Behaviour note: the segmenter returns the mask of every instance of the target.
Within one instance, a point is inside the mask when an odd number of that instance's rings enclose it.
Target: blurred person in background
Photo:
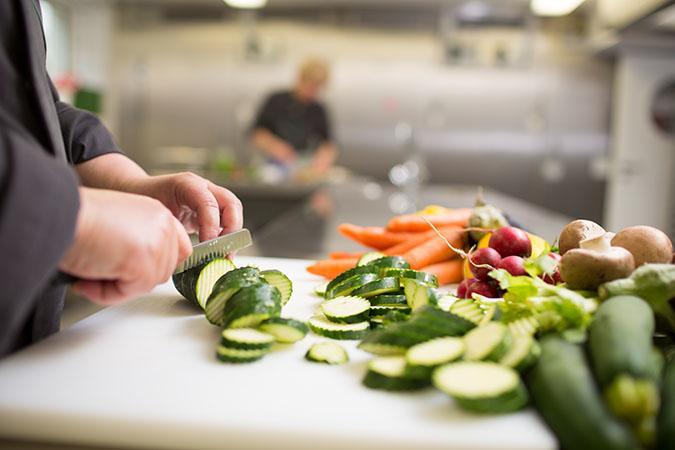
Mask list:
[[[186,173],[153,177],[120,152],[111,135],[97,117],[60,101],[46,71],[46,50],[38,0],[1,0],[0,5],[0,223],[0,274],[0,358],[59,330],[66,286],[55,277],[59,271],[77,277],[72,289],[97,303],[108,305],[118,303],[148,291],[157,284],[168,280],[176,267],[191,254],[191,243],[187,233],[197,230],[202,241],[242,227],[242,205],[232,193],[194,174]]]
[[[328,81],[329,75],[329,66],[323,61],[316,58],[308,58],[299,67],[296,83],[293,89],[272,93],[263,104],[252,127],[251,138],[253,144],[264,153],[267,158],[280,165],[289,173],[296,171],[310,178],[323,176],[333,164],[337,156],[337,150],[332,138],[329,121],[325,107],[320,103],[319,98]]]

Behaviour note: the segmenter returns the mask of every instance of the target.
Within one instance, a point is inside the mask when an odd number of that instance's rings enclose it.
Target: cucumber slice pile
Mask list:
[[[222,322],[224,326],[234,328],[258,327],[263,321],[272,317],[278,317],[281,312],[281,295],[278,289],[268,284],[262,282],[250,286],[237,292],[225,305]]]
[[[362,285],[357,290],[352,291],[352,295],[368,298],[384,294],[394,293],[400,291],[400,282],[398,278],[392,277],[383,277],[385,278],[376,279],[366,284]]]
[[[347,363],[349,359],[348,355],[344,348],[338,344],[333,342],[320,342],[312,345],[308,350],[305,356],[306,359],[313,362],[323,363],[331,365],[339,365]]]
[[[211,293],[213,287],[219,278],[231,270],[235,269],[234,263],[230,260],[226,258],[217,258],[185,271],[174,275],[172,279],[175,287],[187,300],[199,307],[203,310],[207,300]]]
[[[287,304],[291,297],[293,292],[291,280],[284,274],[278,270],[265,270],[260,273],[263,278],[266,282],[272,286],[276,287],[279,291],[281,295],[281,302],[282,306]]]
[[[329,300],[324,301],[320,306],[322,313],[330,320],[337,323],[356,323],[368,320],[370,307],[370,303],[366,299],[358,297],[347,296],[345,297],[339,297]]]
[[[437,305],[438,301],[438,296],[436,289],[424,283],[412,278],[403,278],[401,281],[408,304],[413,311],[427,305]]]
[[[367,387],[374,389],[378,389],[392,391],[401,391],[412,390],[422,388],[428,385],[428,380],[425,378],[419,378],[412,376],[406,372],[406,361],[404,357],[400,356],[383,356],[370,361],[366,374],[363,380],[363,384]]]
[[[370,252],[363,254],[359,259],[356,266],[364,266],[374,261],[384,257],[387,256],[382,253],[378,252]]]
[[[460,299],[455,301],[450,308],[450,312],[466,319],[478,325],[483,320],[484,314],[479,305],[475,300],[471,299]]]
[[[366,321],[348,324],[340,323],[336,323],[329,320],[324,316],[317,315],[310,318],[308,323],[310,328],[315,334],[326,337],[338,340],[356,340],[363,339],[369,332],[370,324]]]
[[[326,292],[326,298],[329,299],[351,295],[353,292],[370,283],[378,280],[378,275],[374,273],[365,273],[351,277],[332,287],[329,287]]]
[[[205,317],[213,324],[219,326],[224,326],[224,314],[225,306],[229,299],[243,288],[252,286],[261,282],[260,272],[257,268],[249,267],[244,267],[231,270],[222,276],[218,280],[214,285],[205,305]]]
[[[268,319],[261,323],[259,329],[271,335],[280,343],[294,343],[304,338],[309,331],[308,326],[303,322],[293,319],[276,317]]]
[[[407,297],[403,294],[383,294],[381,295],[375,296],[368,299],[371,306],[387,306],[402,305],[407,307]]]
[[[454,399],[459,405],[468,410],[480,413],[504,413],[518,410],[525,406],[528,400],[528,396],[517,372],[512,369],[491,362],[459,362],[445,365],[435,370],[432,377],[433,385]]]
[[[389,277],[405,278],[412,279],[419,281],[429,286],[438,288],[439,284],[437,277],[433,274],[425,272],[409,269],[405,269],[390,268],[382,270],[382,275]]]

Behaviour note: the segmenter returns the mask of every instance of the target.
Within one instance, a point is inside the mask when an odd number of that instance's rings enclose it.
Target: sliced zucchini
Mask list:
[[[355,340],[362,339],[368,335],[370,329],[370,325],[367,321],[351,324],[338,324],[330,321],[322,315],[318,315],[311,317],[308,323],[311,330],[317,334],[326,337],[339,340]]]
[[[325,297],[326,292],[329,282],[325,282],[320,284],[315,287],[314,294],[320,297]]]
[[[464,338],[466,347],[464,358],[470,361],[478,361],[482,360],[493,361],[499,361],[511,348],[512,339],[507,327],[503,324],[498,322],[491,322],[484,326],[475,328],[466,334]]]
[[[414,279],[401,279],[401,283],[404,289],[408,304],[413,311],[427,305],[436,305],[438,302],[438,296],[437,292],[434,288]]]
[[[484,314],[477,302],[472,299],[460,299],[453,303],[449,311],[472,322],[476,324],[480,324],[484,316]]]
[[[430,376],[433,369],[439,366],[456,360],[460,358],[464,351],[464,343],[462,338],[456,337],[442,337],[418,344],[407,350],[406,357],[407,370],[409,374],[414,374],[420,377],[426,377]]]
[[[433,274],[416,270],[408,269],[387,268],[382,270],[382,276],[413,279],[433,287],[438,287],[439,283],[437,277]]]
[[[536,332],[538,328],[538,324],[537,319],[533,316],[525,317],[508,323],[507,325],[509,329],[513,336],[533,336]]]
[[[379,389],[393,391],[410,390],[422,388],[428,385],[428,380],[421,378],[416,378],[411,376],[406,373],[406,359],[402,356],[385,356],[371,360],[368,366],[367,372],[363,380],[363,384],[367,387],[374,389]]]
[[[229,299],[225,306],[223,316],[223,326],[233,328],[255,328],[262,322],[272,317],[279,317],[281,310],[281,296],[278,289],[266,283],[259,283],[242,289]]]
[[[435,387],[452,397],[460,406],[470,411],[481,413],[504,413],[519,410],[527,404],[528,396],[517,372],[512,369],[488,362],[458,362],[442,366],[433,372],[432,380]]]
[[[217,258],[198,266],[180,273],[173,275],[174,287],[189,301],[203,309],[215,283],[222,275],[235,268],[234,262],[226,258]]]
[[[343,347],[336,343],[332,342],[320,342],[312,345],[305,354],[305,358],[310,361],[332,365],[339,365],[347,363],[349,360],[348,354]]]
[[[449,312],[452,306],[455,302],[459,300],[458,298],[451,294],[444,294],[438,298],[438,307],[444,311],[445,311]]]
[[[382,253],[378,252],[367,252],[360,257],[357,263],[357,266],[363,266],[368,264],[375,260],[379,259],[386,256]]]
[[[250,328],[233,328],[223,330],[221,334],[221,345],[232,349],[253,350],[260,350],[269,349],[275,341],[275,337],[270,334]]]
[[[403,305],[407,305],[407,300],[405,294],[384,294],[372,297],[368,299],[372,307],[373,306],[378,306]]]
[[[228,300],[241,289],[261,282],[260,272],[257,268],[251,267],[243,267],[231,270],[222,276],[214,285],[211,293],[206,302],[205,311],[205,315],[208,321],[217,326],[224,326],[224,312],[225,306]]]
[[[379,275],[372,273],[358,274],[346,280],[345,280],[333,287],[328,289],[325,296],[326,299],[330,299],[350,295],[356,290],[369,283],[377,280]]]
[[[537,342],[531,335],[518,335],[513,336],[511,348],[499,361],[499,364],[522,371],[530,367],[535,363],[539,356],[541,351]]]
[[[259,272],[266,282],[278,289],[281,295],[281,302],[282,306],[286,305],[291,298],[293,292],[292,283],[290,279],[284,274],[278,270],[267,270]]]
[[[270,349],[245,350],[226,347],[221,345],[217,347],[216,356],[221,361],[231,363],[246,363],[255,361],[260,359],[268,353]]]
[[[394,268],[409,269],[410,267],[409,263],[403,258],[398,256],[386,256],[374,260],[368,263],[366,266],[373,267],[381,269],[388,268]]]
[[[378,275],[380,270],[379,268],[370,265],[362,266],[355,267],[344,272],[339,275],[327,284],[326,293],[333,290],[337,285],[357,275],[368,274],[373,274]]]
[[[277,317],[272,317],[261,323],[259,327],[260,330],[273,336],[277,342],[284,343],[294,343],[304,338],[309,330],[308,326],[303,322],[294,319]]]
[[[399,279],[394,277],[385,277],[370,282],[353,291],[352,290],[352,295],[368,298],[380,295],[399,291],[400,287]]]
[[[321,312],[330,320],[337,323],[356,323],[368,320],[370,304],[366,299],[360,297],[350,296],[343,296],[324,301],[320,306]]]

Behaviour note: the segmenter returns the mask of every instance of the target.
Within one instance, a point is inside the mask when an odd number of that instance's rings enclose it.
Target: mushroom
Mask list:
[[[561,277],[571,289],[595,290],[600,285],[606,282],[630,276],[635,268],[635,262],[632,254],[624,248],[611,246],[612,233],[605,233],[601,235],[580,242],[580,248],[568,250],[562,257],[560,264],[560,273]]]
[[[673,256],[673,246],[667,235],[659,229],[649,226],[632,226],[619,231],[611,241],[611,245],[624,248],[630,252],[633,256],[637,267],[647,263],[669,263]]]
[[[579,243],[584,240],[605,234],[605,231],[601,226],[594,222],[587,220],[579,219],[571,222],[562,229],[558,241],[559,251],[562,256],[568,251],[572,249],[579,248]]]

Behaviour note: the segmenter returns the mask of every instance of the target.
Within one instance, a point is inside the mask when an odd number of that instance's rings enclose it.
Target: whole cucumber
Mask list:
[[[629,450],[638,448],[634,437],[628,428],[613,418],[605,406],[599,393],[581,347],[556,336],[548,336],[541,340],[541,356],[529,375],[528,379],[532,400],[540,414],[558,438],[561,448],[579,450]]]
[[[664,374],[662,394],[661,393],[662,404],[661,411],[658,420],[657,445],[657,450],[675,450],[675,359],[672,359],[667,366]]]

